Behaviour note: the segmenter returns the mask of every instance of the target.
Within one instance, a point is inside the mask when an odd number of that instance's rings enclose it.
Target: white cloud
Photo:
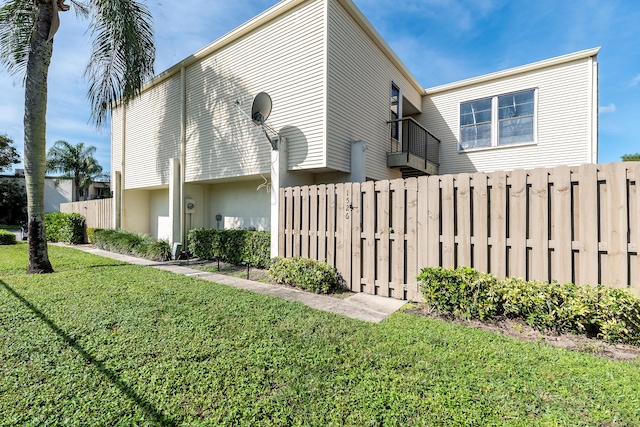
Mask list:
[[[599,113],[602,114],[611,113],[615,113],[616,111],[616,105],[613,103],[609,103],[608,105],[599,107]]]
[[[640,83],[640,74],[639,74],[633,78],[630,84],[630,87],[634,87],[639,85]]]

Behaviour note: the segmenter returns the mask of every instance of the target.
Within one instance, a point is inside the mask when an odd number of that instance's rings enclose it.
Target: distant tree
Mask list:
[[[98,125],[104,122],[109,108],[119,102],[126,103],[140,93],[143,82],[153,75],[155,48],[151,16],[147,7],[137,0],[71,0],[69,5],[63,0],[0,0],[0,63],[11,73],[23,76],[25,91],[24,126],[24,162],[26,188],[28,199],[28,225],[29,259],[27,273],[51,273],[53,269],[49,260],[44,224],[44,196],[46,165],[46,137],[47,79],[53,51],[54,37],[61,25],[59,13],[74,9],[80,17],[89,18],[89,34],[93,37],[92,52],[84,74],[89,83],[89,98],[94,122]],[[64,50],[70,46],[59,46]]]
[[[16,225],[22,223],[26,218],[27,198],[24,186],[19,183],[16,179],[10,178],[6,178],[4,179],[0,179],[0,223]]]
[[[73,180],[75,191],[74,201],[78,201],[96,178],[101,176],[102,168],[94,157],[96,147],[92,146],[85,147],[82,141],[75,146],[63,140],[59,140],[48,150],[46,166],[48,171],[61,173],[60,178],[71,179]]]
[[[626,154],[621,156],[621,158],[623,162],[634,161],[640,161],[640,153],[637,153],[633,154]]]
[[[0,172],[4,171],[4,170],[9,168],[12,164],[16,164],[20,162],[20,156],[17,150],[13,145],[14,141],[4,134],[0,134]]]

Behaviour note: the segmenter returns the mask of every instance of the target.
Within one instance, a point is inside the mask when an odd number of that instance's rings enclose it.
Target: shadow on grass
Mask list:
[[[62,339],[65,343],[73,348],[89,363],[102,374],[133,402],[137,405],[157,424],[161,426],[176,426],[176,423],[167,419],[163,413],[157,409],[149,402],[139,395],[125,383],[112,371],[88,352],[68,334],[58,326],[41,311],[5,282],[0,279],[0,284],[11,294],[15,297],[31,311]]]

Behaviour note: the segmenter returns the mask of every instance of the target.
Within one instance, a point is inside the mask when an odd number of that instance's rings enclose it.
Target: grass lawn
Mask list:
[[[615,362],[585,354],[510,339],[497,334],[398,312],[379,324],[371,324],[308,308],[303,305],[145,267],[127,265],[64,247],[50,246],[50,258],[57,272],[48,276],[25,275],[27,245],[0,246],[0,425],[230,425],[308,425],[403,426],[420,425],[519,426],[640,425],[640,362]]]

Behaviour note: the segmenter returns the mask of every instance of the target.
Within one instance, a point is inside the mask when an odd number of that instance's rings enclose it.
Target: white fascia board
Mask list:
[[[484,75],[430,88],[424,90],[424,95],[431,95],[476,84],[529,72],[581,59],[590,58],[595,58],[601,47],[597,47],[537,62]]]

